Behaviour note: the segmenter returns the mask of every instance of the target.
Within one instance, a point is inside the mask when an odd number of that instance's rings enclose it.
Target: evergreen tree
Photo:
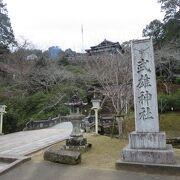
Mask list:
[[[151,21],[149,25],[148,24],[144,30],[143,28],[143,36],[145,37],[149,36],[147,37],[152,37],[156,42],[162,39],[164,34],[164,30],[163,23],[160,21],[156,19],[152,21]]]
[[[157,44],[161,44],[165,42],[176,42],[180,43],[180,0],[158,0],[158,1],[161,5],[161,10],[165,12],[164,21],[163,23],[158,20],[153,20],[149,25],[148,24],[144,30],[143,28],[143,36],[146,37],[152,37],[155,43]]]
[[[165,23],[169,21],[171,19],[176,19],[176,15],[177,17],[176,13],[180,12],[180,0],[158,0],[158,1],[161,5],[161,10],[165,12],[165,16],[164,19]]]
[[[6,4],[3,3],[3,0],[0,0],[0,54],[4,53],[7,49],[8,51],[9,46],[15,44],[15,39],[13,31],[11,25],[10,18],[8,16],[8,12],[6,8]]]

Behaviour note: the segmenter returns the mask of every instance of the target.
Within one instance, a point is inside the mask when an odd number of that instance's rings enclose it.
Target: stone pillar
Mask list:
[[[82,137],[83,135],[81,131],[81,126],[80,128],[81,121],[84,116],[82,115],[74,115],[73,119],[71,115],[70,120],[72,124],[73,128],[70,136],[73,137]]]
[[[100,105],[101,100],[99,99],[92,99],[92,102],[91,100],[93,107],[92,108],[95,112],[95,134],[98,134],[98,111],[100,108],[101,110]]]
[[[3,116],[5,112],[6,114],[5,108],[8,106],[4,105],[0,105],[0,135],[3,135],[2,128],[3,130]]]
[[[159,132],[159,122],[157,101],[156,82],[155,70],[153,49],[152,40],[147,39],[145,40],[139,40],[133,41],[131,45],[132,57],[133,80],[134,98],[135,120],[135,131],[130,133],[129,138],[129,145],[123,149],[122,156],[122,161],[127,162],[149,163],[162,164],[171,164],[175,163],[174,159],[172,146],[166,144],[166,136],[165,132]]]
[[[123,117],[121,116],[115,116],[115,118],[118,124],[118,127],[119,137],[123,137]]]
[[[95,113],[95,133],[98,134],[98,109],[94,109]]]
[[[0,134],[4,134],[2,133],[3,121],[3,113],[0,113]]]

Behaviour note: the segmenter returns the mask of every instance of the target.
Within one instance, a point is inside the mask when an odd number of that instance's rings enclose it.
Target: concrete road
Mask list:
[[[93,169],[82,167],[78,165],[75,166],[59,164],[46,161],[37,162],[31,161],[29,161],[24,164],[22,164],[9,172],[0,176],[0,180],[180,180],[180,176],[170,176],[158,174],[149,174],[126,171],[114,170],[97,169]]]
[[[55,143],[65,139],[70,135],[72,128],[71,124],[67,123],[63,123],[60,125],[58,125],[52,128],[46,129],[28,131],[24,131],[0,136],[0,156],[3,155],[9,155],[22,156],[30,154],[36,151]]]

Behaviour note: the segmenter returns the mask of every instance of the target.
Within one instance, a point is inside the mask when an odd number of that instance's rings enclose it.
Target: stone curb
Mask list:
[[[176,176],[180,176],[180,165],[179,163],[175,164],[159,164],[143,163],[129,162],[125,162],[121,160],[117,160],[116,163],[116,169],[119,170],[133,171],[140,172],[152,173],[161,174],[172,175]]]
[[[10,170],[18,165],[19,165],[27,161],[31,160],[31,157],[29,156],[11,156],[1,155],[0,157],[0,161],[3,162],[9,163],[7,166],[6,164],[4,168],[0,169],[0,175],[1,175],[6,172]]]
[[[0,162],[6,162],[8,163],[9,161],[9,164],[5,166],[5,168],[0,169],[0,175],[4,173],[21,164],[27,161],[31,160],[31,155],[46,148],[51,148],[49,147],[55,144],[63,141],[67,139],[69,137],[64,137],[63,139],[59,140],[53,142],[43,146],[39,148],[39,147],[28,153],[21,155],[23,156],[8,155],[0,154]]]

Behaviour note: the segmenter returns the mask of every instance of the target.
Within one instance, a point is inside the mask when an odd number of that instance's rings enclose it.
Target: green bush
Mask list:
[[[69,65],[65,67],[67,68],[66,69],[75,75],[83,75],[84,73],[84,69],[81,69],[83,68],[77,65]]]
[[[10,113],[8,113],[4,115],[3,122],[3,133],[7,134],[8,133],[16,132],[16,131],[20,130],[18,127],[18,118],[16,114]]]
[[[58,61],[58,63],[61,67],[61,65],[66,66],[70,64],[67,58],[65,57],[64,57]]]
[[[176,84],[180,85],[180,78],[176,78],[175,81]]]
[[[167,94],[162,94],[158,96],[158,103],[159,111],[161,112],[176,111],[180,111],[180,90],[177,91],[173,94],[165,95]]]

